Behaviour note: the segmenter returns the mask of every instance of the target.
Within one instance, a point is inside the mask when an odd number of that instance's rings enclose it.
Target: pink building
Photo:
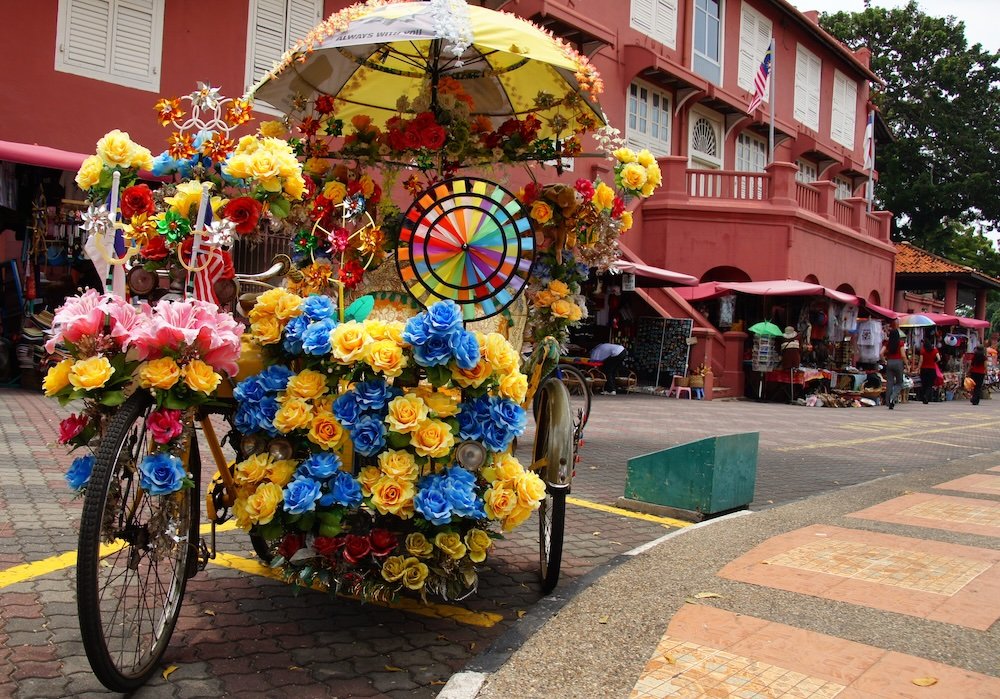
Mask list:
[[[532,19],[590,54],[607,83],[602,102],[611,122],[622,129],[631,145],[648,148],[659,158],[665,181],[663,189],[636,212],[636,226],[623,240],[634,260],[691,274],[704,281],[809,280],[889,306],[893,297],[894,248],[889,241],[889,212],[868,212],[863,195],[868,179],[863,150],[870,82],[879,80],[868,68],[868,51],[852,53],[820,29],[812,14],[803,15],[784,0],[633,0],[617,3],[559,0],[484,0],[487,5]],[[156,152],[164,143],[165,132],[154,123],[152,106],[158,96],[186,94],[199,79],[220,87],[224,94],[236,96],[319,19],[348,3],[330,0],[49,0],[39,3],[13,3],[7,11],[6,55],[16,57],[16,68],[0,74],[0,160],[73,170],[108,128],[119,127]],[[639,289],[651,312],[695,319],[696,346],[692,362],[706,361],[725,385],[740,385],[741,333],[722,333],[671,290]],[[746,115],[755,75],[773,36],[775,105],[766,98],[754,115]],[[569,178],[610,172],[603,160],[579,160]],[[774,162],[769,164],[768,124],[774,109]],[[15,200],[0,200],[0,207],[14,208]]]

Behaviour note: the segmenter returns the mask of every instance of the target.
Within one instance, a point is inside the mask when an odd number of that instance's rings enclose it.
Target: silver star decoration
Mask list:
[[[87,211],[82,214],[82,224],[80,228],[86,231],[98,234],[102,234],[111,229],[114,224],[111,218],[110,214],[105,205],[98,207],[90,205]]]
[[[228,248],[232,246],[234,239],[235,223],[228,219],[225,218],[213,221],[210,226],[209,243],[214,246]]]
[[[193,106],[200,109],[215,110],[218,108],[221,99],[220,88],[210,87],[207,83],[201,82],[197,82],[198,90],[190,94],[189,97]]]

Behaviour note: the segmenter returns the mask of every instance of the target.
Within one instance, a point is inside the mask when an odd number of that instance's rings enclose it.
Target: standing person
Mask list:
[[[600,392],[605,395],[616,395],[617,375],[626,358],[626,351],[624,346],[612,343],[603,343],[596,346],[591,352],[590,357],[591,361],[600,361],[607,380],[605,389]]]
[[[986,372],[986,351],[983,345],[979,345],[974,352],[968,374],[974,380],[975,384],[972,394],[971,401],[972,405],[979,405]]]
[[[898,320],[893,319],[884,350],[884,358],[886,362],[887,387],[886,396],[887,407],[891,410],[897,401],[903,385],[903,344],[900,332],[898,328]]]
[[[924,340],[921,352],[920,372],[921,388],[920,393],[923,404],[928,404],[934,392],[937,373],[937,364],[940,360],[940,355],[935,345],[933,337],[929,334]]]

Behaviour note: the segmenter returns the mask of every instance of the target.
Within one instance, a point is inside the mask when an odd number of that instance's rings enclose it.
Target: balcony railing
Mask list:
[[[687,171],[689,187],[688,192],[693,197],[742,200],[764,200],[768,198],[767,189],[768,175],[764,173],[755,173],[738,171],[704,170],[693,169]]]
[[[834,202],[834,208],[835,220],[842,225],[846,227],[851,227],[852,225],[853,208],[843,200],[835,199]]]
[[[796,199],[798,207],[814,213],[819,213],[820,191],[806,183],[796,181]]]

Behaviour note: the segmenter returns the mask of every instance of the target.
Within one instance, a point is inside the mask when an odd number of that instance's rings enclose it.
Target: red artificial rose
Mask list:
[[[150,431],[153,441],[158,444],[166,444],[183,433],[183,424],[181,420],[182,410],[164,408],[152,411],[146,419],[146,426]]]
[[[223,209],[223,216],[234,223],[236,232],[242,235],[250,233],[256,229],[263,209],[262,204],[253,198],[244,196],[229,201]]]
[[[300,533],[287,533],[277,548],[277,554],[288,560],[299,550],[305,545],[305,535]]]
[[[621,215],[625,210],[626,206],[625,202],[622,197],[616,196],[613,201],[613,204],[611,212],[612,217],[616,219],[621,217]]]
[[[388,530],[384,529],[373,529],[370,533],[370,540],[372,551],[372,555],[376,557],[384,557],[389,555],[395,550],[397,543],[397,538],[395,534]]]
[[[367,536],[350,534],[345,537],[344,550],[343,556],[346,561],[352,564],[357,564],[370,553],[372,549],[371,544]]]
[[[79,435],[86,427],[89,421],[86,415],[81,413],[80,415],[72,414],[60,422],[58,440],[60,444],[66,444]]]
[[[446,130],[441,125],[433,124],[422,130],[421,137],[423,147],[432,150],[438,150],[443,147],[447,136]]]
[[[336,537],[316,536],[313,542],[313,547],[319,555],[329,558],[333,558],[336,552],[345,544],[344,537]]]
[[[414,129],[422,130],[430,126],[438,124],[432,111],[425,111],[416,116],[411,123]]]
[[[583,178],[579,178],[574,184],[575,189],[579,192],[585,201],[588,202],[593,198],[595,191],[593,184],[590,180]]]
[[[317,192],[317,186],[312,177],[306,176],[304,179],[305,186],[302,198],[303,201],[309,201],[313,199]],[[319,156],[316,152],[313,154]]]
[[[124,219],[129,220],[136,215],[143,214],[152,215],[155,211],[152,192],[146,184],[141,184],[128,187],[122,191],[120,205],[122,215]]]
[[[421,141],[418,130],[410,128],[404,132],[402,142],[404,147],[400,150],[415,150],[421,147]]]
[[[332,113],[334,110],[334,103],[333,98],[329,95],[321,95],[315,99],[315,108],[318,113],[324,115]]]
[[[140,249],[139,254],[142,258],[152,261],[162,260],[168,257],[170,253],[163,236],[156,236],[150,240],[145,246]]]

